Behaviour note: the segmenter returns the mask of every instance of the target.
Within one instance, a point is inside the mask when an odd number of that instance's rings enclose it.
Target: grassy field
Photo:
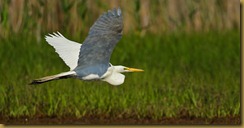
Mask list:
[[[135,35],[124,35],[122,39],[115,49],[110,62],[115,65],[121,64],[126,66],[144,69],[144,73],[127,73],[125,83],[120,86],[112,86],[104,82],[84,82],[77,79],[68,79],[49,82],[42,85],[34,86],[28,84],[32,79],[54,74],[69,70],[55,52],[53,48],[46,43],[43,38],[40,43],[36,43],[35,39],[28,36],[12,35],[12,38],[5,39],[1,39],[0,46],[0,56],[1,60],[0,67],[0,113],[2,117],[17,117],[26,116],[33,117],[48,116],[63,117],[70,116],[78,118],[89,115],[98,115],[111,118],[116,117],[127,118],[125,117],[146,118],[151,118],[155,119],[167,117],[190,116],[208,118],[240,115],[240,31],[228,31],[224,32],[215,32],[186,34],[182,33],[163,35],[161,36],[149,35],[142,37]],[[80,42],[86,35],[79,38],[64,35],[68,38]]]

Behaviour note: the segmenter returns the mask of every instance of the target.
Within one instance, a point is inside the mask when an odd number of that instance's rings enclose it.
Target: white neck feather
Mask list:
[[[108,70],[106,74],[105,72],[106,76],[105,75],[103,81],[105,81],[111,84],[116,86],[119,85],[123,84],[124,82],[125,77],[122,73],[121,75],[119,68],[121,67],[118,68],[118,66],[111,66]]]

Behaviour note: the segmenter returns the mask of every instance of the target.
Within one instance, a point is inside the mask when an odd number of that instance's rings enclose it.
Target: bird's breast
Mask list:
[[[97,79],[101,79],[104,74],[106,74],[106,73],[108,69],[108,65],[104,64],[100,64],[96,65],[92,65],[87,67],[78,67],[73,70],[77,73],[77,77],[82,80],[88,80]]]
[[[99,75],[97,74],[90,74],[81,78],[83,79],[81,80],[96,80],[100,79]]]

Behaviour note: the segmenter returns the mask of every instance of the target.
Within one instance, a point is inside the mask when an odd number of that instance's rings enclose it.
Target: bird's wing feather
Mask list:
[[[45,38],[48,43],[55,48],[55,50],[65,63],[66,65],[70,67],[70,70],[72,70],[76,67],[78,63],[78,59],[80,50],[81,44],[73,41],[71,41],[64,37],[63,35],[58,32],[56,33],[50,34],[47,36]]]
[[[94,65],[104,64],[108,66],[112,52],[115,46],[122,36],[123,23],[121,10],[119,9],[113,9],[101,15],[93,25],[90,29],[88,37],[85,40],[82,45],[80,49],[78,64],[77,68],[75,69],[79,69],[87,67]]]

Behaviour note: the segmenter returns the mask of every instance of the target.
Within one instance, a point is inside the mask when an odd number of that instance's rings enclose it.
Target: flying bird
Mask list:
[[[62,34],[58,32],[45,36],[46,41],[53,47],[60,57],[64,62],[70,69],[70,71],[62,73],[33,80],[30,84],[39,84],[50,81],[55,80],[69,78],[77,78],[81,80],[98,80],[105,81],[112,85],[120,85],[124,83],[125,76],[121,73],[128,72],[139,72],[144,71],[141,69],[131,68],[120,65],[116,66],[112,65],[110,62],[111,55],[116,45],[122,36],[123,24],[122,13],[119,7],[118,9],[108,10],[108,12],[102,14],[96,21],[92,26],[89,31],[88,35],[82,44],[69,40],[62,35]]]

